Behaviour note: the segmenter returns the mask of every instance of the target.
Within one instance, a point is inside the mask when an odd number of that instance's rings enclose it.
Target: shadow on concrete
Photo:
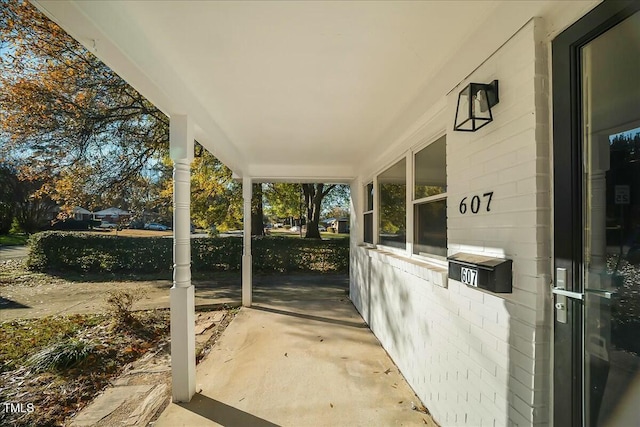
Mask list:
[[[32,308],[28,306],[23,304],[3,297],[0,297],[0,310],[5,309],[23,309]]]
[[[170,288],[172,281],[172,271],[159,269],[157,272],[144,273],[128,272],[83,272],[71,270],[61,271],[53,269],[43,272],[54,277],[69,281],[82,283],[85,282],[112,282],[117,281],[122,282],[126,281],[131,282],[156,281],[163,284],[168,283]],[[192,272],[192,282],[204,282],[241,283],[241,273],[237,271],[206,271],[204,272]]]
[[[283,275],[281,276],[264,276],[256,278],[253,295],[254,307],[267,308],[278,314],[289,314],[291,318],[296,316],[299,320],[312,319],[303,316],[315,316],[315,320],[346,326],[362,326],[361,318],[354,316],[351,303],[348,298],[348,276],[344,275]]]
[[[178,403],[178,405],[205,418],[221,425],[231,427],[235,426],[270,427],[279,427],[278,425],[213,399],[197,392],[189,403]]]
[[[324,322],[343,326],[359,328],[367,328],[367,325],[363,322],[352,322],[343,320],[335,319],[330,318],[299,313],[283,310],[268,307],[253,305],[251,309],[259,310],[267,312],[295,317],[310,320]]]
[[[221,300],[225,301],[229,300],[241,302],[241,283],[240,279],[231,278],[225,279],[195,280],[192,282],[195,288],[197,298],[213,300]],[[173,283],[170,283],[167,289],[171,287]]]

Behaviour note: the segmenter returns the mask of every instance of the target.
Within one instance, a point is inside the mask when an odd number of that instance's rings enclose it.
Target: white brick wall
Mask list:
[[[533,20],[469,77],[469,81],[488,81],[500,79],[500,102],[494,109],[494,122],[478,133],[451,133],[448,138],[449,194],[448,218],[450,250],[499,255],[513,260],[513,294],[497,296],[461,286],[462,295],[473,292],[483,294],[483,300],[472,305],[470,311],[482,317],[482,323],[473,325],[469,335],[482,343],[481,352],[473,354],[481,368],[480,376],[494,393],[491,400],[487,397],[482,403],[486,411],[473,414],[474,418],[490,425],[492,417],[497,425],[532,424],[548,421],[549,393],[541,388],[548,370],[549,343],[538,336],[548,337],[545,313],[548,288],[550,250],[548,241],[550,224],[540,220],[550,208],[548,144],[545,134],[537,132],[538,123],[547,121],[546,108],[536,90],[540,91],[546,68],[546,54],[538,23]],[[461,215],[458,210],[459,199],[494,190],[491,212],[481,212],[476,215]],[[457,90],[448,99],[450,111],[455,108]],[[496,308],[495,317],[487,316],[492,308]],[[469,373],[477,375],[477,368]]]
[[[351,275],[351,299],[418,395],[441,425],[496,426],[546,424],[549,419],[549,338],[550,218],[548,116],[547,41],[538,20],[532,20],[447,96],[448,253],[470,252],[513,259],[513,294],[491,294],[451,280],[443,288],[430,280],[429,269],[387,257],[352,242]],[[494,107],[494,122],[475,133],[451,132],[458,91],[469,82],[488,82],[499,79],[500,103]],[[458,207],[461,199],[494,191],[490,212],[460,214]],[[360,215],[354,215],[352,227],[357,227]],[[358,192],[366,177],[354,187]]]

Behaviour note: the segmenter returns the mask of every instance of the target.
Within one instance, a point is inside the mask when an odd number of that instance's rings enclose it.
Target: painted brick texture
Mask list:
[[[447,117],[453,123],[458,91],[469,82],[489,82],[498,78],[500,86],[500,103],[494,107],[494,122],[475,133],[452,132],[449,123],[447,133],[448,253],[467,252],[513,259],[513,294],[493,294],[469,287],[449,278],[446,288],[435,284],[428,274],[417,273],[426,267],[413,267],[414,271],[374,255],[372,250],[352,244],[351,299],[418,395],[441,425],[502,426],[543,424],[548,421],[549,329],[548,325],[550,265],[550,215],[548,135],[547,60],[545,37],[536,20],[532,20],[447,97]],[[458,212],[460,201],[467,196],[467,202],[477,194],[483,202],[478,214]],[[490,211],[486,210],[484,193],[493,191]]]

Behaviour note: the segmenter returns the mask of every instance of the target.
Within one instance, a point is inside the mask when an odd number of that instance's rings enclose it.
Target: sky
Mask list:
[[[616,137],[620,136],[624,136],[626,138],[632,138],[636,135],[640,134],[640,127],[633,129],[623,132],[610,135],[609,138],[610,143],[613,143],[613,141]]]

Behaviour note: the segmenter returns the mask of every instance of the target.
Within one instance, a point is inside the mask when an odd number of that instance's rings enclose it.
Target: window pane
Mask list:
[[[406,160],[404,158],[378,176],[380,201],[379,224],[379,243],[385,245],[401,248],[405,248],[406,242]]]
[[[447,232],[446,209],[446,200],[439,200],[437,201],[424,203],[415,205],[414,227],[415,231],[414,240],[414,253],[422,255],[432,255],[447,256]]]
[[[366,187],[365,192],[367,202],[366,203],[366,207],[365,211],[372,211],[373,209],[373,183],[369,183]]]
[[[414,200],[439,194],[446,192],[446,136],[444,136],[415,154],[415,192]]]
[[[364,214],[364,242],[368,243],[373,244],[373,214],[371,213],[367,213],[369,214]]]

